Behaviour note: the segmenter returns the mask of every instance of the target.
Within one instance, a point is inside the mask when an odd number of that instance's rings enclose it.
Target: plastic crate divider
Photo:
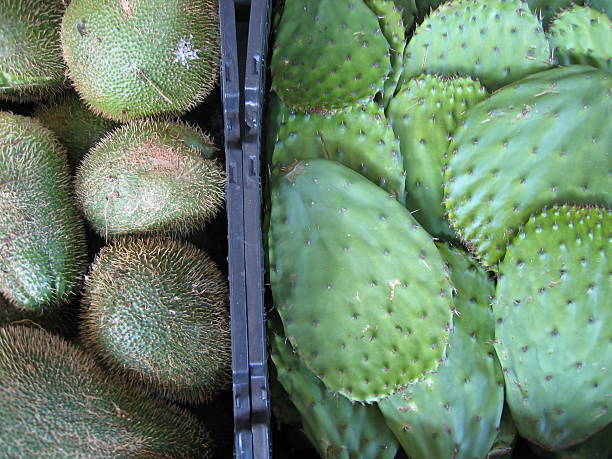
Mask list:
[[[243,174],[244,180],[245,257],[247,272],[247,301],[251,398],[251,427],[253,435],[253,450],[255,458],[268,458],[271,454],[270,427],[270,407],[268,369],[268,355],[266,341],[264,295],[264,256],[262,236],[262,189],[260,152],[261,154],[263,108],[266,79],[266,57],[270,24],[271,0],[251,0],[248,43],[246,58],[244,94],[244,110],[245,130],[243,138]]]
[[[235,6],[233,0],[219,0],[219,9],[221,28],[221,85],[223,101],[224,129],[227,179],[225,191],[228,226],[228,259],[229,271],[228,276],[230,299],[233,401],[235,442],[234,453],[237,458],[249,459],[253,457],[253,445],[251,427],[250,374],[249,367],[248,332],[248,320],[246,306],[246,275],[244,249],[244,187],[242,163],[240,108],[241,101],[235,11]]]

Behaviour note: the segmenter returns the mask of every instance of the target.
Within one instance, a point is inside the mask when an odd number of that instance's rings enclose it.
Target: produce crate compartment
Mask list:
[[[249,340],[247,306],[247,276],[245,260],[244,193],[242,136],[243,132],[244,66],[247,44],[250,7],[248,0],[219,0],[212,3],[218,6],[220,33],[220,62],[218,80],[213,82],[213,89],[196,107],[180,115],[182,120],[209,135],[214,144],[214,155],[227,176],[224,201],[214,218],[206,223],[205,227],[176,238],[189,243],[205,252],[218,268],[229,289],[229,304],[231,339],[231,382],[226,377],[224,389],[219,390],[214,399],[204,402],[200,401],[172,400],[186,415],[193,416],[207,430],[215,445],[212,458],[253,457],[253,433],[251,424],[251,380],[253,372],[249,359]],[[50,98],[31,101],[2,97],[10,76],[2,66],[0,73],[0,114],[7,112],[29,118],[38,117],[39,107],[61,99]],[[21,11],[14,5],[25,4],[27,9],[38,12],[38,4],[65,6],[72,2],[27,0],[9,0],[0,7],[1,22],[6,25],[19,16],[10,16],[14,11]],[[84,257],[90,266],[103,247],[111,244],[111,239],[106,240],[85,221],[86,245]],[[205,46],[194,50],[187,39],[179,43],[175,52],[178,65],[194,68],[191,60],[203,57]],[[80,291],[75,293],[70,307],[75,320],[61,330],[65,338],[81,346],[76,318],[82,295]],[[133,0],[116,2],[128,18],[139,8],[147,8],[147,2]],[[64,86],[52,95],[68,94],[79,102],[76,92],[70,88],[71,81],[63,76],[65,67],[61,67]],[[77,28],[81,38],[87,38],[92,32],[88,24],[79,24]],[[168,98],[161,85],[150,80],[149,84],[155,88],[160,98]],[[0,456],[7,454],[12,455],[13,450],[4,450],[5,437],[0,435]],[[0,197],[5,203],[5,182],[0,171]],[[52,19],[59,30],[61,19],[56,11]],[[0,309],[0,328],[5,326],[5,311]],[[201,446],[198,457],[203,457],[209,452]],[[0,297],[0,308],[6,307],[3,293]],[[41,12],[40,23],[51,20]],[[0,406],[6,407],[6,397],[2,396]],[[148,75],[142,70],[139,74],[145,81]],[[188,433],[186,424],[181,439]],[[4,46],[4,29],[0,34]],[[10,415],[0,412],[7,420]],[[169,121],[179,120],[177,115]],[[134,389],[133,398],[138,399]],[[204,5],[211,2],[197,2]],[[0,225],[0,231],[7,227]],[[230,372],[229,365],[224,370]]]

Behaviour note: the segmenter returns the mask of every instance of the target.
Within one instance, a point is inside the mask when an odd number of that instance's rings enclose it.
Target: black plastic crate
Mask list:
[[[238,458],[270,458],[268,381],[263,312],[263,254],[261,240],[261,201],[258,140],[261,133],[257,122],[253,125],[247,119],[257,120],[261,113],[260,107],[256,110],[259,115],[250,116],[253,101],[247,87],[258,89],[264,84],[257,77],[265,72],[254,70],[250,64],[252,53],[262,53],[251,49],[250,42],[264,36],[259,26],[253,27],[253,17],[258,10],[264,17],[270,8],[266,2],[252,2],[248,0],[220,0],[220,12],[222,27],[222,70],[221,81],[223,94],[226,167],[228,178],[226,190],[226,203],[228,223],[228,252],[232,338],[232,358],[234,433],[234,456]]]
[[[242,96],[239,66],[236,12],[237,2],[230,0],[220,0],[219,5],[221,28],[221,84],[223,104],[224,130],[224,143],[227,179],[225,192],[228,229],[227,235],[228,245],[228,275],[230,298],[231,333],[232,351],[232,379],[234,426],[234,455],[242,459],[252,457],[252,436],[250,430],[250,419],[251,405],[250,401],[249,362],[246,304],[246,275],[244,251],[244,233],[243,204],[244,194],[242,168],[241,127],[240,117]]]

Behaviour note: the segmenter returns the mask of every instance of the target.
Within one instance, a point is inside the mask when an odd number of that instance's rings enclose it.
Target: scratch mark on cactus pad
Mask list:
[[[395,294],[395,290],[397,286],[401,285],[401,283],[400,281],[396,279],[397,280],[391,281],[388,284],[390,288],[389,296],[389,300],[392,301],[394,298]]]

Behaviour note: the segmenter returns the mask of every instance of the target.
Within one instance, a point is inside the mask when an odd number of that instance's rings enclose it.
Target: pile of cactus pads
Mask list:
[[[271,92],[267,108],[265,152],[270,171],[266,185],[265,231],[271,302],[268,317],[268,340],[272,364],[272,404],[277,422],[303,432],[323,458],[481,458],[512,455],[517,442],[534,456],[571,458],[608,458],[612,452],[612,278],[612,214],[612,30],[610,2],[490,0],[288,0],[275,2],[270,60]]]

